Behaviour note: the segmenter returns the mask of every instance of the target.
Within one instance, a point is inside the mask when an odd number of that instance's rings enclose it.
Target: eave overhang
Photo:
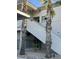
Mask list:
[[[17,13],[21,15],[29,18],[31,16],[29,14],[22,12],[18,10],[17,9]]]

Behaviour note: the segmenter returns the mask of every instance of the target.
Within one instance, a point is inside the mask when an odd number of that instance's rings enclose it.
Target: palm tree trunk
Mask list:
[[[25,51],[26,43],[26,19],[23,19],[22,26],[22,43],[20,53],[20,55],[25,55]],[[23,6],[22,4],[23,8],[22,11],[25,12],[26,12],[26,1],[28,0],[22,0]]]
[[[22,42],[21,46],[20,55],[25,55],[25,51],[26,43],[26,28],[25,23],[25,19],[23,19],[22,26]]]
[[[49,0],[48,2],[48,6],[47,13],[48,17],[46,21],[46,48],[47,48],[46,52],[46,56],[47,58],[51,58],[52,57],[51,50],[52,39],[51,38],[51,28],[52,30],[51,23],[51,10],[52,4],[51,6],[51,1]]]

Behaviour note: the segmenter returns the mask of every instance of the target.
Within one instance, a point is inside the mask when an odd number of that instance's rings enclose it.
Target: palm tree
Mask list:
[[[20,55],[25,55],[25,51],[26,43],[26,23],[25,19],[22,19],[22,42],[20,51]],[[26,12],[27,8],[26,10],[26,0],[22,0],[22,8],[23,6],[22,11],[25,12]]]
[[[47,15],[48,17],[46,21],[46,44],[47,48],[46,46],[47,50],[46,57],[49,58],[51,58],[52,57],[51,50],[52,39],[51,38],[51,28],[52,30],[51,23],[51,17],[52,7],[51,0],[48,0],[48,4],[47,9],[48,7],[47,11]]]
[[[45,6],[47,6],[47,14],[46,27],[46,50],[47,48],[46,52],[46,56],[47,58],[51,58],[52,57],[51,50],[52,39],[51,38],[51,29],[52,29],[51,25],[52,21],[51,18],[53,18],[52,14],[54,13],[52,6],[51,0],[47,0],[49,1],[45,0],[42,0],[42,2],[45,1],[47,1],[49,3]]]
[[[26,23],[27,22],[26,19],[21,19],[23,20],[22,25],[22,42],[20,51],[20,55],[25,55],[25,51],[26,41],[27,38],[26,35],[27,37],[26,32],[27,32],[26,29],[27,26]],[[21,5],[22,3],[21,7],[21,11],[27,13],[27,3],[26,5],[27,1],[28,0],[21,0]],[[30,10],[30,14],[31,12],[30,17],[31,15],[30,19],[33,20],[33,16],[32,13],[33,15],[32,10]]]
[[[25,23],[25,19],[23,19],[22,24],[22,42],[20,51],[20,55],[25,55],[25,51],[26,43],[26,28]]]

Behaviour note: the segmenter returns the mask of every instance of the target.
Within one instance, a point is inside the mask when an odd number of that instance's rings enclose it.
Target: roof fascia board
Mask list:
[[[17,9],[17,13],[26,17],[30,17],[31,16],[27,14],[18,10]]]

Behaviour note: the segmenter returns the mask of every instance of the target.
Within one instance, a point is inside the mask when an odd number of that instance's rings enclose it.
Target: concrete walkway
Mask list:
[[[26,52],[26,55],[20,56],[22,55],[18,55],[17,59],[47,59],[45,57],[45,53],[37,52]],[[56,56],[55,58],[50,58],[53,59],[61,59],[61,56],[57,55]]]

